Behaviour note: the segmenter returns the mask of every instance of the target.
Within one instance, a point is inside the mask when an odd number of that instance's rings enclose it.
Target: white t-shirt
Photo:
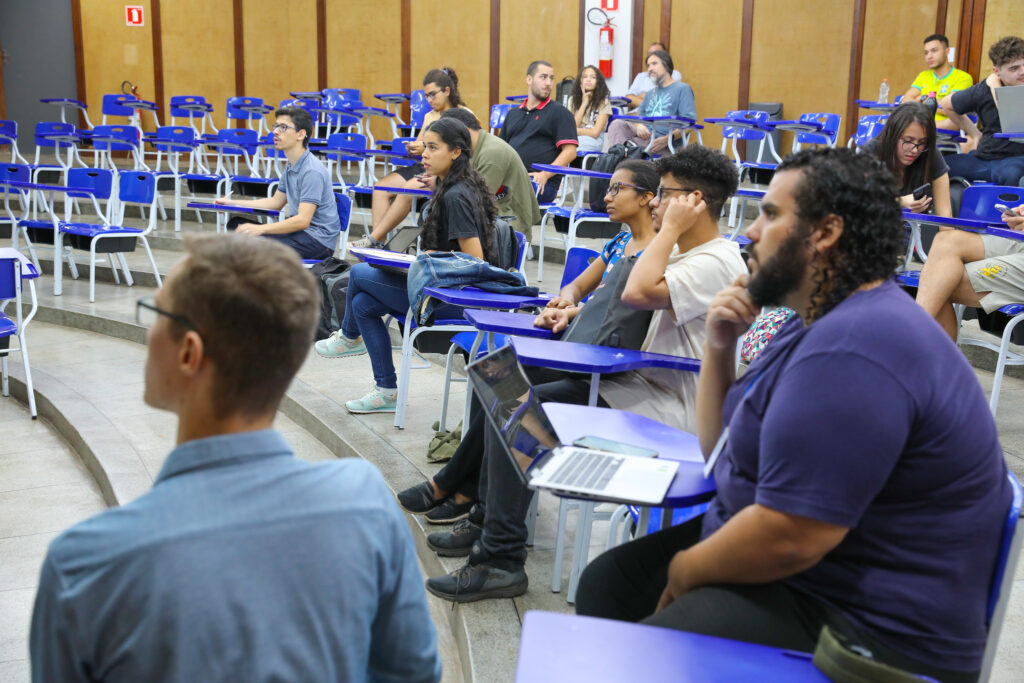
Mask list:
[[[645,70],[638,73],[635,77],[627,93],[629,95],[641,96],[656,86],[651,79],[648,72]],[[682,82],[682,76],[678,70],[674,70],[672,74],[673,81]]]
[[[701,358],[705,339],[705,319],[710,302],[717,293],[731,284],[739,274],[748,272],[737,244],[724,238],[716,238],[682,254],[675,248],[670,256],[665,275],[672,309],[655,311],[641,350],[691,358]],[[697,373],[655,368],[648,368],[602,378],[598,393],[613,408],[630,411],[691,433],[696,431],[695,408]]]

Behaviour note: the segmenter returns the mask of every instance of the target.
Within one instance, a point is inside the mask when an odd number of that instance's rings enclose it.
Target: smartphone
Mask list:
[[[995,208],[1001,211],[1005,215],[1015,216],[1018,215],[1007,206],[1002,204],[994,204]]]
[[[654,450],[599,437],[593,436],[585,436],[574,441],[573,445],[585,448],[640,457],[657,457],[658,453]]]
[[[915,200],[919,200],[926,196],[926,195],[931,189],[931,183],[926,183],[913,190],[913,197]]]

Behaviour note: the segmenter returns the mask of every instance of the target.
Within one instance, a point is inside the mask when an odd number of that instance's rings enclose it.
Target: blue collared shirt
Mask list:
[[[106,511],[67,530],[51,543],[41,574],[29,641],[34,681],[437,681],[442,669],[410,530],[378,470],[356,457],[316,464],[299,461],[280,432],[268,430],[200,439],[183,444],[169,454],[152,490],[129,504]]]

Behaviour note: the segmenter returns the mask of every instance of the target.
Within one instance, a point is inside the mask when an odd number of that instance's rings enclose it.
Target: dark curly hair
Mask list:
[[[878,157],[894,176],[897,180],[896,188],[916,188],[931,180],[930,175],[931,169],[935,168],[936,158],[940,153],[936,148],[937,133],[933,113],[923,104],[916,101],[907,101],[896,108],[887,121],[878,141]],[[897,158],[897,148],[905,130],[912,123],[920,124],[926,132],[926,150],[909,166],[903,167]]]
[[[793,170],[802,171],[802,177],[794,193],[800,232],[808,238],[816,225],[831,214],[839,217],[843,223],[841,236],[826,256],[815,277],[817,283],[812,298],[808,323],[825,315],[865,283],[892,278],[902,258],[906,240],[901,211],[894,189],[894,179],[890,171],[874,156],[858,154],[847,148],[803,150],[790,155],[778,166],[776,173]]]
[[[463,104],[458,88],[458,78],[454,70],[450,67],[444,67],[440,69],[433,69],[427,72],[422,81],[423,86],[433,83],[443,90],[449,88],[448,98],[450,107],[455,108]]]
[[[660,157],[654,165],[659,176],[670,174],[690,189],[700,190],[706,203],[709,216],[716,221],[720,218],[725,203],[738,187],[738,173],[735,165],[727,156],[716,150],[699,145],[689,145],[672,155]]]
[[[653,162],[637,159],[624,159],[617,164],[614,171],[623,170],[630,173],[632,184],[642,187],[644,192],[656,193],[660,181],[660,177]]]
[[[596,77],[596,81],[593,93],[587,110],[584,114],[584,120],[593,112],[598,112],[611,95],[605,79],[600,70],[596,67],[592,65],[587,65],[582,68],[577,76],[573,88],[570,100],[570,108],[573,113],[579,110],[583,97],[583,92],[581,82],[584,72],[589,69],[595,73]]]
[[[448,250],[447,241],[448,232],[444,207],[446,194],[457,185],[464,187],[471,194],[470,207],[474,223],[478,228],[485,260],[493,264],[498,263],[494,237],[496,210],[492,194],[481,175],[471,167],[472,146],[469,130],[464,124],[450,117],[441,117],[424,130],[438,135],[443,143],[451,149],[460,149],[461,153],[453,162],[443,180],[437,183],[424,220],[420,246],[424,250]]]
[[[1001,67],[1009,62],[1024,58],[1024,39],[1016,36],[1008,36],[1001,39],[991,46],[988,55],[994,66]]]

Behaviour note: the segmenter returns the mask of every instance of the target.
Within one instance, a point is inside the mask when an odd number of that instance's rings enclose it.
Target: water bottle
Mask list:
[[[878,102],[884,104],[889,103],[889,88],[888,79],[883,79],[880,87],[879,94]]]
[[[925,99],[923,103],[928,109],[934,118],[938,108],[937,97],[935,92],[931,91]]]

